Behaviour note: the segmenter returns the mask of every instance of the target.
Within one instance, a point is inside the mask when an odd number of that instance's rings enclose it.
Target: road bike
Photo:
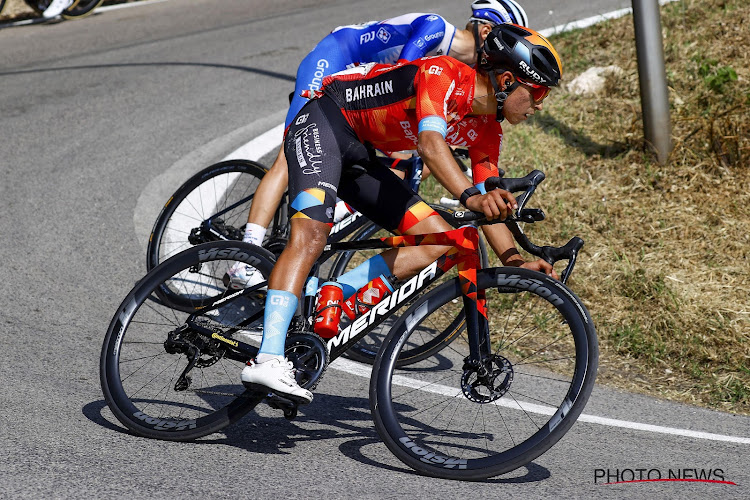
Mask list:
[[[62,12],[61,16],[65,19],[76,19],[84,17],[90,14],[105,1],[103,0],[77,0],[69,7]],[[24,0],[24,2],[38,14],[42,14],[52,2],[52,0]]]
[[[170,198],[162,209],[155,222],[147,246],[147,269],[152,269],[169,257],[201,243],[225,240],[242,240],[249,210],[256,190],[267,170],[261,163],[242,159],[224,161],[210,166],[189,178]],[[329,242],[364,240],[377,235],[384,236],[388,233],[356,211],[334,225],[329,236]],[[277,257],[286,245],[289,231],[288,218],[288,199],[285,192],[270,224],[262,246]],[[373,252],[363,250],[357,253],[350,251],[339,252],[330,256],[325,269],[328,279],[335,279],[353,266],[372,256]],[[347,356],[358,361],[372,363],[382,339],[377,336],[363,340],[348,352]],[[422,181],[423,163],[418,157],[406,163],[405,178],[413,190],[418,191]],[[170,299],[171,291],[167,286],[161,290],[162,299],[178,306],[183,299],[177,294]],[[484,240],[480,240],[480,256],[482,267],[488,267],[488,253]],[[442,205],[431,204],[432,208],[450,222],[452,212]],[[460,152],[453,154],[457,162],[461,162],[463,158]],[[393,160],[381,159],[389,165]]]
[[[563,282],[570,276],[583,243],[577,236],[561,247],[535,246],[518,225],[544,220],[543,212],[525,205],[544,175],[536,170],[524,178],[497,180],[505,190],[525,192],[517,198],[519,208],[504,221],[524,249],[551,262],[568,259],[560,281],[532,270],[505,267],[481,269],[478,256],[478,225],[490,223],[474,212],[454,212],[453,219],[468,224],[444,233],[330,243],[321,258],[338,251],[438,244],[452,248],[410,279],[398,283],[393,294],[344,327],[334,338],[323,340],[312,331],[315,304],[314,285],[307,290],[288,332],[285,355],[293,362],[299,384],[313,390],[331,362],[379,327],[388,331],[375,360],[370,381],[370,406],[377,431],[388,448],[404,463],[425,475],[453,479],[477,480],[501,474],[523,466],[549,449],[568,431],[582,411],[593,387],[599,359],[595,327],[584,304]],[[104,396],[115,417],[132,432],[140,436],[177,441],[192,440],[217,432],[244,416],[265,419],[280,410],[289,420],[297,417],[297,404],[282,397],[244,388],[239,379],[243,365],[257,354],[262,328],[265,282],[240,291],[228,290],[222,279],[227,264],[240,259],[267,277],[274,265],[274,256],[266,249],[234,240],[203,243],[170,258],[151,270],[126,297],[111,320],[101,351],[100,374]],[[405,365],[401,356],[436,341],[444,342],[448,335],[454,335],[446,348]],[[186,299],[179,307],[164,302],[157,291],[166,286]],[[437,285],[439,278],[455,266],[459,276]],[[315,265],[309,283],[313,282],[321,266]],[[457,310],[461,312],[463,327],[456,326]]]

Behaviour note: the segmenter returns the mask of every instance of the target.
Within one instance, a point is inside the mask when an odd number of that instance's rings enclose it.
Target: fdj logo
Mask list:
[[[429,74],[436,75],[441,75],[443,68],[439,66],[434,65],[429,67],[428,72]]]
[[[363,33],[360,37],[360,45],[365,44],[375,39],[375,32],[370,31],[372,32]]]
[[[377,36],[380,41],[387,44],[391,36],[385,28],[381,27],[377,32]]]
[[[306,122],[308,118],[309,114],[310,113],[299,116],[295,122],[296,125],[300,125]]]

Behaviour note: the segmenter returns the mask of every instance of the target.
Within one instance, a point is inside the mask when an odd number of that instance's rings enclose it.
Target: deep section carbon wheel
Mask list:
[[[434,356],[401,368],[396,363],[401,350],[408,349],[414,335],[424,338],[438,336],[455,321],[463,302],[458,280],[447,282],[412,305],[393,328],[375,362],[370,389],[371,408],[378,433],[392,452],[406,464],[427,475],[452,479],[477,480],[501,474],[525,465],[546,451],[564,435],[580,414],[593,387],[598,361],[597,337],[590,316],[581,302],[565,285],[543,274],[519,268],[492,268],[478,272],[478,287],[487,291],[492,349],[478,364],[471,362],[468,337],[466,331]]]
[[[222,276],[237,259],[251,265],[263,276],[268,277],[273,266],[273,256],[261,248],[235,241],[209,243],[197,246],[166,261],[147,274],[128,295],[114,315],[103,344],[100,361],[100,377],[104,396],[115,417],[134,433],[147,437],[170,440],[190,440],[216,432],[251,411],[266,395],[246,390],[239,379],[245,363],[256,354],[262,334],[263,309],[265,304],[264,283],[244,291],[228,290]],[[316,354],[320,356],[313,339],[302,338],[294,347],[294,351],[310,368],[309,378],[316,376]],[[163,289],[168,289],[182,306],[177,308],[163,300]]]

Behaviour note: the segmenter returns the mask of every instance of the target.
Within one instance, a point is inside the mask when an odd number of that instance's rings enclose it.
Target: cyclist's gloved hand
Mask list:
[[[517,206],[516,198],[508,191],[501,189],[495,189],[484,194],[475,195],[468,198],[465,206],[469,209],[474,211],[483,213],[489,221],[497,219],[503,220],[508,217]]]

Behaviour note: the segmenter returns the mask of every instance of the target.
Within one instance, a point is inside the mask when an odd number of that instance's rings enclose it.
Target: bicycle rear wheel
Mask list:
[[[375,362],[370,389],[371,408],[378,433],[391,451],[404,463],[427,475],[452,479],[477,480],[505,473],[527,464],[550,448],[568,431],[583,409],[593,387],[597,367],[598,351],[595,329],[583,304],[567,287],[543,274],[519,268],[493,268],[478,272],[478,287],[487,293],[493,350],[491,360],[493,373],[490,383],[478,381],[475,371],[463,364],[469,353],[467,334],[463,333],[438,355],[401,369],[396,363],[399,353],[408,348],[414,336],[437,336],[455,319],[463,304],[458,279],[447,282],[411,306],[393,328]]]
[[[199,172],[185,182],[166,203],[156,220],[147,247],[147,269],[151,270],[164,260],[196,244],[223,239],[241,240],[252,200],[257,187],[267,170],[259,163],[247,160],[229,160],[212,165]],[[220,212],[224,212],[212,221],[210,231],[206,224],[207,220]]]
[[[63,11],[62,17],[69,20],[83,18],[93,13],[95,9],[99,7],[105,0],[79,0],[73,3],[69,8]]]
[[[266,395],[246,390],[239,379],[244,363],[252,356],[238,349],[239,342],[258,347],[261,337],[265,291],[255,291],[227,300],[219,307],[200,314],[200,308],[229,294],[221,279],[228,266],[238,259],[250,264],[267,277],[273,266],[273,256],[261,248],[239,242],[214,242],[195,247],[168,260],[148,273],[127,296],[112,319],[103,344],[100,360],[100,380],[106,401],[116,418],[131,431],[141,436],[169,440],[190,440],[218,431],[252,410]],[[160,291],[168,287],[175,296],[180,295],[183,308],[177,309],[162,301]]]

